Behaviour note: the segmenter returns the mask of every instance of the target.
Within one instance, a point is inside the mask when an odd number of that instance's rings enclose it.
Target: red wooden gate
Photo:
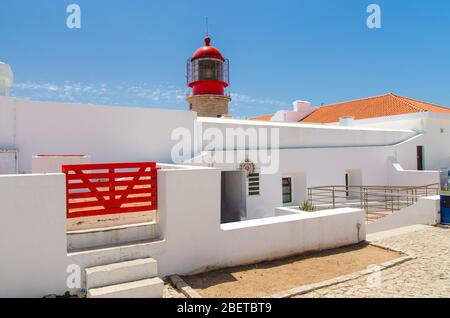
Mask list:
[[[67,210],[67,218],[73,218],[148,211],[157,210],[157,172],[156,163],[118,163],[116,164],[99,164],[65,165],[62,168],[62,172],[66,174]]]

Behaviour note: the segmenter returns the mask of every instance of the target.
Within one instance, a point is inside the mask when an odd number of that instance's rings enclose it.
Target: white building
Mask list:
[[[0,296],[33,296],[106,286],[90,284],[89,268],[114,263],[128,262],[136,259],[151,258],[158,262],[158,275],[187,274],[210,268],[244,264],[303,252],[352,244],[365,239],[367,205],[380,201],[396,215],[387,228],[416,222],[437,223],[437,198],[420,198],[432,195],[440,181],[440,169],[450,167],[450,109],[390,94],[385,96],[318,108],[311,106],[308,102],[296,101],[292,111],[281,111],[262,120],[242,120],[200,117],[192,110],[183,111],[38,102],[0,95],[0,178],[1,218],[11,226],[0,234],[0,251],[3,260],[0,264]],[[61,164],[70,163],[64,159],[53,161],[54,170],[39,163],[51,154],[65,155],[72,154],[70,164],[82,157],[79,163],[158,162],[158,216],[136,227],[120,227],[129,222],[119,217],[119,226],[112,230],[98,229],[65,232],[70,225],[66,220],[66,176],[60,172]],[[311,188],[334,186],[332,190],[324,190],[330,203],[314,214],[284,208],[301,205],[311,197]],[[81,287],[65,287],[68,264],[77,264],[84,272]],[[212,58],[220,68],[225,59],[201,55],[199,63]],[[384,200],[373,200],[375,186],[384,190]],[[157,295],[161,283],[153,280],[148,287]],[[418,219],[402,219],[401,214],[405,208]],[[191,96],[196,108],[204,110],[204,104]],[[31,270],[25,265],[35,261],[36,269]],[[13,81],[3,80],[4,86],[9,88]],[[225,106],[221,104],[220,113],[226,113]],[[336,191],[345,197],[335,198]],[[111,248],[101,249],[109,244],[115,244]]]

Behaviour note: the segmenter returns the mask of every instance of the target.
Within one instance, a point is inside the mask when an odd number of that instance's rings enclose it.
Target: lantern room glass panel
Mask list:
[[[215,59],[199,59],[192,62],[192,76],[191,80],[192,82],[209,80],[225,82],[224,73],[224,65],[223,61]]]

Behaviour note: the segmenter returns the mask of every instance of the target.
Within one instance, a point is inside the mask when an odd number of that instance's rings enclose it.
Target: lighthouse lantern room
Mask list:
[[[211,45],[211,37],[205,37],[205,45],[197,50],[192,57],[187,60],[187,84],[192,90],[192,94],[187,99],[191,110],[197,112],[198,116],[203,117],[220,117],[228,115],[228,105],[231,100],[231,98],[225,94],[225,90],[229,85],[229,61],[223,56],[219,50]]]

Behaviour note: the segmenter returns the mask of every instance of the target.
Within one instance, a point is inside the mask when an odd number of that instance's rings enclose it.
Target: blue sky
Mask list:
[[[319,105],[383,94],[391,92],[443,105],[450,106],[450,40],[450,0],[394,0],[378,1],[342,0],[274,1],[252,0],[229,1],[177,0],[95,0],[1,0],[0,23],[0,59],[12,65],[16,78],[13,96],[42,100],[122,105],[129,106],[186,109],[185,61],[202,44],[205,33],[205,17],[209,16],[210,32],[214,43],[231,62],[231,86],[228,90],[234,95],[231,114],[243,117],[267,114],[282,108],[290,108],[293,100],[302,99]],[[71,3],[79,4],[82,10],[82,27],[79,31],[66,28],[66,7]],[[382,28],[376,30],[366,28],[367,6],[372,3],[380,4],[382,11]]]

